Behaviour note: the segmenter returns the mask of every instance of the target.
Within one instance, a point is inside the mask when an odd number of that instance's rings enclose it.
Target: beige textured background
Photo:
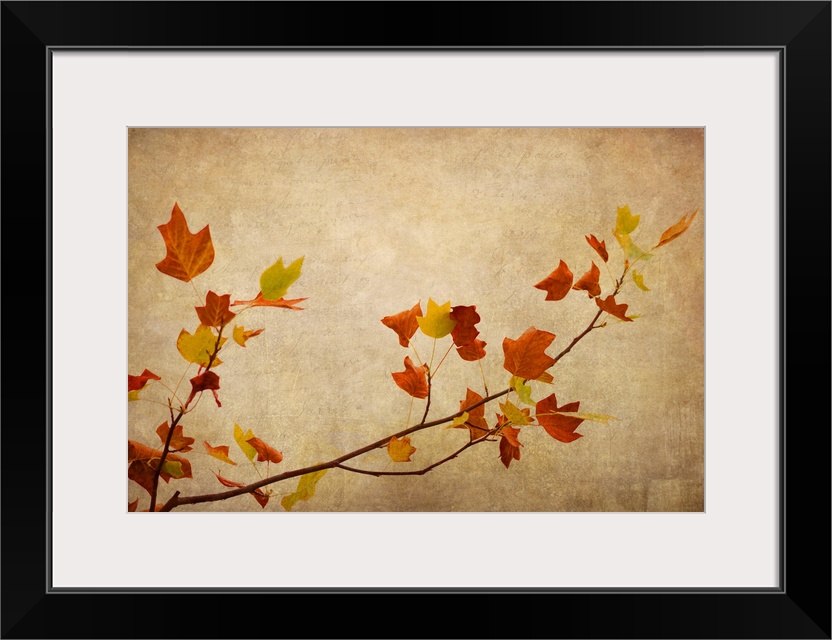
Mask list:
[[[410,397],[396,387],[389,373],[401,370],[406,351],[379,319],[411,307],[417,300],[477,306],[488,354],[482,362],[491,392],[507,386],[501,344],[505,336],[516,338],[531,325],[558,335],[548,353],[557,354],[593,317],[596,307],[576,291],[560,302],[544,302],[545,293],[532,287],[564,260],[579,278],[597,257],[583,237],[590,233],[606,240],[614,275],[620,274],[623,256],[612,234],[617,205],[628,204],[642,219],[633,239],[644,248],[652,246],[666,228],[694,209],[701,211],[689,232],[659,251],[644,268],[647,293],[630,283],[619,296],[640,319],[594,331],[553,369],[554,386],[533,383],[535,400],[554,391],[561,403],[581,400],[581,410],[615,415],[620,420],[607,425],[585,422],[577,430],[585,436],[570,445],[557,442],[536,426],[522,429],[522,458],[506,470],[498,459],[497,444],[481,444],[423,477],[377,478],[332,470],[319,482],[317,496],[294,507],[299,511],[700,511],[704,509],[704,325],[704,158],[702,129],[130,129],[129,134],[129,373],[138,374],[145,366],[175,385],[187,367],[174,345],[181,328],[192,332],[198,323],[193,307],[201,302],[190,285],[161,274],[154,266],[166,253],[157,226],[168,221],[174,202],[179,202],[193,233],[209,224],[217,256],[211,268],[193,282],[203,298],[207,290],[245,300],[257,293],[260,273],[282,255],[286,262],[305,255],[303,272],[286,297],[308,297],[304,311],[250,309],[238,320],[248,328],[266,327],[244,350],[229,340],[221,355],[221,409],[208,396],[182,421],[187,435],[197,439],[191,458],[195,478],[162,485],[162,500],[178,488],[185,495],[222,490],[211,470],[245,483],[258,478],[231,438],[235,421],[284,453],[282,471],[330,459],[405,427]],[[383,450],[353,461],[357,467],[399,470],[424,467],[465,443],[468,432],[438,428],[413,435],[413,463],[391,464]],[[479,368],[451,353],[435,382],[430,418],[455,412],[468,387],[483,393]],[[156,445],[155,428],[168,417],[165,408],[149,401],[128,405],[128,438]],[[250,495],[180,510],[261,511]],[[237,467],[228,466],[202,453],[201,441],[230,445]],[[277,484],[267,511],[281,511],[279,497],[295,489],[296,479]],[[148,494],[129,480],[128,495],[147,509]],[[152,384],[141,397],[164,402],[164,388]],[[431,340],[417,332],[420,354],[429,353]],[[425,402],[416,400],[412,421],[418,421]],[[602,288],[610,290],[610,281],[602,267]],[[485,413],[493,421],[496,402]]]

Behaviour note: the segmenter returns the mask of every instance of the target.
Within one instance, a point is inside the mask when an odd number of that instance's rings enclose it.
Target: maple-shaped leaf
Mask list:
[[[388,443],[388,453],[391,459],[396,462],[411,462],[410,456],[416,451],[416,448],[410,445],[410,436],[405,436],[400,439],[393,436]]]
[[[605,241],[600,241],[592,234],[584,237],[588,243],[598,254],[604,262],[607,262],[609,257],[605,244]]]
[[[559,408],[556,397],[553,393],[536,404],[536,418],[550,436],[564,443],[572,442],[583,436],[575,432],[575,430],[585,419],[572,416],[561,415],[561,412],[577,412],[581,402],[569,403]]]
[[[468,428],[469,432],[470,440],[475,440],[485,436],[489,430],[487,422],[484,416],[485,408],[484,404],[472,409],[467,409],[472,405],[483,400],[483,397],[470,389],[466,389],[466,398],[460,402],[460,410],[467,412],[467,417],[463,424],[454,428]]]
[[[197,393],[207,390],[211,391],[218,407],[222,406],[216,391],[220,389],[219,382],[219,376],[212,371],[207,371],[195,377],[190,379],[192,386],[191,392],[185,404],[187,407],[190,403]]]
[[[137,497],[134,501],[130,502],[128,502],[128,512],[134,512],[136,511],[138,506],[139,500]]]
[[[170,450],[174,452],[179,452],[184,453],[192,450],[191,445],[195,442],[195,438],[185,437],[183,434],[183,426],[179,423],[174,429],[170,442]],[[163,445],[166,443],[170,431],[168,422],[166,421],[158,427],[156,431]]]
[[[206,296],[206,302],[205,306],[195,308],[201,324],[203,325],[220,328],[229,323],[237,314],[229,310],[230,294],[220,296],[209,290]]]
[[[323,469],[318,471],[306,474],[300,477],[296,491],[283,497],[281,501],[281,505],[285,510],[290,511],[298,501],[306,501],[314,497],[317,483],[326,473],[328,469]]]
[[[300,276],[304,257],[299,258],[291,263],[288,267],[284,266],[282,256],[277,261],[277,262],[268,268],[261,274],[260,281],[261,292],[264,299],[274,301],[280,300],[287,292],[289,288]]]
[[[236,465],[238,464],[229,458],[229,447],[224,445],[213,447],[206,441],[203,442],[207,454],[219,460],[232,465]]]
[[[410,340],[418,329],[417,317],[423,316],[419,300],[411,309],[403,311],[393,315],[382,318],[381,322],[386,326],[393,330],[398,336],[399,342],[402,347],[408,347]]]
[[[584,274],[572,288],[576,290],[586,290],[590,297],[596,297],[601,294],[601,290],[599,282],[600,274],[600,270],[592,261],[590,270]]]
[[[423,399],[427,397],[429,390],[426,375],[426,368],[424,365],[420,366],[414,366],[410,358],[407,355],[404,359],[404,364],[405,370],[401,372],[393,372],[392,376],[396,384],[410,395],[416,398]]]
[[[128,392],[141,390],[152,380],[160,380],[162,378],[145,368],[142,373],[136,376],[130,375],[128,373]]]
[[[250,493],[263,509],[269,501],[269,496],[261,490],[263,489],[258,488]],[[231,488],[235,488],[244,487],[244,484],[226,479],[217,472],[214,472],[214,474],[222,485]]]
[[[242,347],[246,347],[247,340],[262,333],[265,329],[251,330],[245,330],[245,328],[241,326],[235,326],[232,335],[234,341]]]
[[[617,235],[629,235],[637,228],[640,219],[640,215],[633,215],[628,205],[621,207],[617,207],[617,213],[616,226],[613,232]]]
[[[203,367],[207,366],[211,355],[217,346],[217,338],[211,330],[209,326],[201,324],[192,335],[184,329],[182,329],[177,339],[176,347],[179,352],[186,361],[199,365]],[[215,357],[211,366],[217,366],[223,362]],[[220,339],[219,348],[221,349],[227,339],[223,337]]]
[[[484,349],[487,343],[476,338],[473,342],[466,346],[457,348],[457,352],[462,359],[468,361],[476,361],[485,357],[486,353]]]
[[[604,311],[624,321],[630,322],[634,321],[631,318],[626,316],[626,312],[629,304],[616,304],[614,296],[610,295],[606,299],[596,298],[595,299],[597,306]]]
[[[417,321],[421,330],[424,334],[437,339],[444,337],[451,333],[457,323],[450,316],[451,309],[450,300],[442,305],[437,305],[430,297],[427,307],[427,312],[424,317],[417,317]]]
[[[234,427],[233,436],[235,441],[249,460],[253,461],[257,454],[257,451],[246,441],[254,436],[253,432],[249,429],[244,433],[241,427],[235,423]]]
[[[683,234],[690,226],[698,211],[694,210],[689,216],[683,215],[681,219],[663,233],[658,244],[653,249],[663,246]]]
[[[251,438],[247,439],[247,443],[257,451],[257,462],[267,461],[276,463],[280,463],[283,458],[282,452],[278,451],[255,436]]]
[[[573,274],[564,261],[560,260],[558,267],[543,280],[534,285],[534,288],[540,289],[547,292],[545,301],[557,301],[562,299],[568,294],[573,282]]]
[[[519,435],[520,429],[509,426],[503,426],[500,433],[501,437],[499,445],[500,459],[508,470],[511,460],[520,460],[520,447],[522,446],[517,437]]]
[[[520,401],[525,404],[532,405],[532,406],[536,403],[531,398],[531,386],[524,384],[523,379],[517,376],[511,376],[508,386],[516,392]]]
[[[205,271],[212,263],[214,259],[214,250],[208,225],[194,235],[190,233],[184,215],[176,202],[172,211],[170,222],[158,227],[164,240],[167,251],[165,258],[160,262],[156,264],[157,269],[163,273],[188,283],[195,277]]]
[[[454,344],[458,347],[464,347],[472,343],[476,338],[479,332],[474,325],[480,321],[480,317],[476,310],[476,305],[470,306],[454,306],[448,316],[456,323],[451,333]]]
[[[152,448],[143,444],[128,439],[128,478],[143,487],[148,493],[152,492],[153,479],[161,459],[161,450]],[[189,461],[183,457],[169,453],[166,457],[166,462],[180,463],[179,469],[183,478],[192,478],[191,466]],[[160,471],[160,478],[167,483],[173,477],[169,472],[170,466],[163,465]]]
[[[526,408],[521,410],[508,400],[504,403],[500,403],[499,405],[505,417],[513,424],[521,426],[531,424],[530,409]]]
[[[644,283],[643,274],[638,273],[634,268],[632,274],[633,280],[638,288],[644,291],[651,291]]]
[[[277,300],[268,300],[264,298],[262,292],[258,292],[257,296],[251,300],[236,300],[230,305],[232,306],[249,305],[253,307],[261,306],[270,307],[276,307],[297,310],[303,310],[303,308],[295,305],[309,298],[292,299],[288,300],[281,298]]]
[[[556,336],[549,332],[539,330],[534,327],[529,327],[516,341],[506,337],[503,342],[503,348],[505,356],[504,368],[514,375],[524,379],[536,379],[555,363],[554,359],[545,354],[545,350],[552,343]]]

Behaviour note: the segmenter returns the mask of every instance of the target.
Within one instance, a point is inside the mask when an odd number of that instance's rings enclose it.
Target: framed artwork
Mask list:
[[[114,637],[134,629],[96,615],[106,597],[158,621],[146,637],[275,634],[267,620],[192,619],[165,599],[224,612],[230,594],[309,615],[347,593],[372,607],[387,636],[402,623],[376,596],[403,598],[519,598],[569,612],[551,633],[579,637],[829,637],[828,518],[785,508],[805,487],[828,509],[829,430],[805,438],[804,403],[786,403],[786,290],[799,291],[795,274],[829,268],[825,246],[806,252],[804,226],[829,237],[829,3],[608,3],[602,21],[590,4],[488,5],[452,38],[424,28],[453,20],[431,5],[413,17],[415,28],[437,35],[405,50],[364,30],[363,6],[339,21],[338,36],[306,4],[163,4],[3,3],[4,90],[5,151],[6,238],[43,237],[46,253],[25,252],[19,263],[46,282],[46,295],[33,295],[32,279],[4,281],[8,301],[45,300],[46,324],[7,383],[19,425],[45,407],[44,428],[4,430],[3,571],[3,637]],[[533,635],[543,613],[512,617],[461,625],[459,635]],[[817,351],[817,336],[792,331],[787,344],[797,353]],[[349,635],[334,618],[320,621],[306,636]],[[45,474],[35,474],[23,451],[45,451]],[[810,396],[814,380],[793,366],[788,377]],[[577,26],[564,36],[542,28],[565,20]],[[12,197],[38,213],[10,216]],[[786,271],[786,254],[802,256],[799,268]],[[285,34],[265,25],[294,25]]]

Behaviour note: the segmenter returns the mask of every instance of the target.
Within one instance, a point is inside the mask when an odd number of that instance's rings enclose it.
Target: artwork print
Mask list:
[[[245,511],[290,515],[299,512],[702,512],[704,503],[704,128],[130,128],[128,134],[128,269],[127,510],[136,512]]]

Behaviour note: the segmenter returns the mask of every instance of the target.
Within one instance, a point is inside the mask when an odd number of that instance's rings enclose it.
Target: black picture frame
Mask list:
[[[220,637],[383,637],[830,638],[830,431],[825,401],[829,390],[828,307],[828,279],[830,255],[830,1],[820,2],[587,2],[498,3],[26,2],[2,2],[2,121],[3,301],[15,312],[6,328],[2,417],[2,630],[3,638]],[[50,588],[48,571],[49,475],[36,470],[49,465],[50,388],[62,382],[50,378],[50,203],[49,92],[51,51],[67,47],[84,49],[165,48],[462,48],[470,50],[544,48],[778,50],[781,75],[780,358],[781,532],[780,587],[772,589],[538,590],[519,591],[357,590],[163,592],[150,590],[57,592]],[[96,505],[94,494],[80,505],[78,517]],[[347,618],[331,606],[345,603],[355,615]],[[793,392],[787,405],[786,378]],[[786,255],[792,258],[793,268],[786,271]]]

